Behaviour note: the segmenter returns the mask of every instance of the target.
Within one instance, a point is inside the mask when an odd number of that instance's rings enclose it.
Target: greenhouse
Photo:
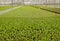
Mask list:
[[[0,41],[60,41],[60,0],[0,0]]]

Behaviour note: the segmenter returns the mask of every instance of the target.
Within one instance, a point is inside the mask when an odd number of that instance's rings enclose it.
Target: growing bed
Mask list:
[[[23,6],[13,11],[11,11],[7,13],[5,13],[5,14],[0,16],[0,41],[60,41],[60,16],[56,16],[56,14],[54,13],[43,10],[34,8],[35,7],[27,6]]]
[[[60,14],[60,8],[56,7],[53,7],[49,6],[51,7],[47,6],[36,6],[34,7],[42,9],[53,12],[58,13]]]

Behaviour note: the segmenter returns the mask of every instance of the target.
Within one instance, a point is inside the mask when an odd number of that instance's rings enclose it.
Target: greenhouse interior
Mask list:
[[[0,41],[60,41],[60,0],[0,0]]]

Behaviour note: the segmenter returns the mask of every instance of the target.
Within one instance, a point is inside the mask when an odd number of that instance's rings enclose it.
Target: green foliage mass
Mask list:
[[[60,41],[60,16],[57,15],[57,14],[50,12],[38,9],[28,6],[24,6],[20,8],[13,11],[12,11],[0,16],[0,41]]]

